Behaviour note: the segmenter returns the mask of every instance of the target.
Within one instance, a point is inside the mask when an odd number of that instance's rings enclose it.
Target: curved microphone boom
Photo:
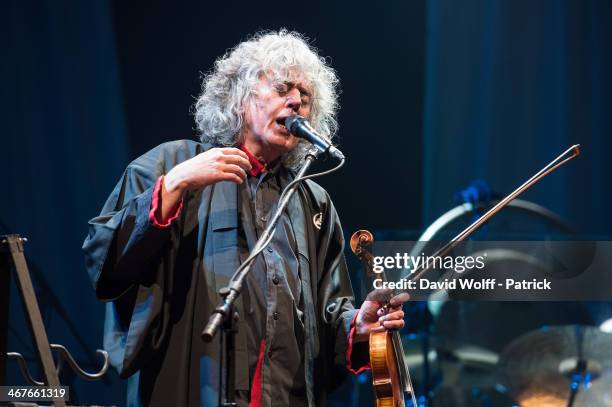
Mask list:
[[[304,117],[297,115],[293,115],[285,118],[285,126],[289,131],[292,134],[297,137],[307,140],[323,153],[328,153],[339,160],[344,160],[345,158],[342,152],[335,147],[324,137],[320,135],[317,131],[313,129],[309,123]]]

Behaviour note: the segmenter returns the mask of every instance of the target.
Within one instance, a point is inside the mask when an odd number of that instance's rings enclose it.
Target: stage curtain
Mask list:
[[[612,151],[612,52],[612,3],[605,1],[526,1],[475,1],[431,0],[426,3],[426,46],[424,112],[424,163],[423,226],[427,226],[438,216],[454,205],[453,194],[475,179],[485,179],[498,193],[507,194],[569,146],[578,143],[582,144],[583,156],[546,179],[524,197],[541,204],[560,214],[581,232],[591,236],[610,235],[612,220],[607,208],[612,195],[608,180],[612,174],[609,155]]]
[[[2,159],[2,189],[0,203],[0,233],[18,233],[28,238],[25,249],[50,342],[64,344],[86,369],[95,371],[100,365],[94,350],[102,346],[103,304],[96,300],[85,270],[80,248],[87,231],[87,220],[96,215],[129,160],[110,3],[105,1],[84,2],[42,1],[25,0],[5,3],[0,17],[3,33],[2,71],[0,137],[0,151]],[[64,384],[70,386],[71,404],[111,404],[124,399],[120,386],[114,384],[112,372],[103,382],[89,382],[63,375]],[[35,359],[34,345],[26,326],[21,301],[16,292],[13,278],[8,350],[21,352],[30,359]],[[8,384],[23,384],[15,362],[10,361],[8,371]]]

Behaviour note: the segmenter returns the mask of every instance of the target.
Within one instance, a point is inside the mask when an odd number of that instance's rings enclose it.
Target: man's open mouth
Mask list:
[[[285,121],[288,116],[280,116],[282,117],[278,117],[275,121],[278,125],[283,133],[286,133],[287,135],[291,134],[285,125]]]
[[[284,116],[276,119],[276,123],[280,126],[285,129],[287,129],[285,125],[285,121],[287,117],[288,116]]]

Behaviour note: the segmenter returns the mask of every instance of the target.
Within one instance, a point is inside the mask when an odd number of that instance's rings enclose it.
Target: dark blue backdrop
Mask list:
[[[359,227],[417,231],[454,204],[452,194],[477,177],[488,180],[497,192],[508,192],[572,143],[582,143],[585,155],[538,186],[526,197],[559,212],[586,235],[610,235],[611,221],[606,211],[610,197],[606,154],[610,152],[612,42],[612,8],[606,1],[418,1],[383,4],[347,1],[309,4],[313,14],[303,19],[297,11],[277,5],[208,5],[194,1],[175,6],[102,1],[92,2],[12,1],[5,5],[0,20],[6,29],[3,46],[0,149],[5,179],[0,202],[0,218],[4,231],[21,233],[31,239],[26,248],[51,341],[66,344],[86,368],[97,368],[94,352],[101,345],[103,305],[96,301],[83,267],[80,246],[86,232],[86,220],[95,215],[129,160],[162,141],[193,135],[189,106],[199,89],[198,72],[209,70],[214,58],[256,29],[288,27],[307,33],[332,61],[342,79],[341,143],[350,160],[343,172],[322,181],[338,205],[348,234]],[[64,378],[82,403],[123,403],[122,387],[112,374],[102,384]],[[33,357],[31,341],[23,323],[23,313],[13,290],[8,348]],[[12,363],[8,378],[21,384]]]
[[[609,74],[612,70],[612,3],[604,1],[434,1],[427,1],[427,22],[424,109],[423,219],[425,226],[446,209],[454,192],[474,179],[485,179],[500,193],[508,193],[572,144],[580,143],[584,149],[582,157],[548,178],[525,196],[561,214],[584,234],[611,235],[612,222],[607,203],[612,197],[607,181],[612,175],[608,153],[612,152],[612,82]]]
[[[100,366],[95,357],[95,349],[101,347],[103,306],[94,298],[84,267],[80,247],[87,230],[86,223],[99,209],[127,162],[127,142],[111,9],[108,2],[74,2],[62,5],[52,1],[15,1],[4,5],[0,20],[5,29],[2,70],[3,85],[0,101],[2,113],[0,146],[4,182],[0,202],[0,218],[5,232],[19,233],[29,238],[26,252],[50,341],[66,345],[81,364],[88,370],[95,370]],[[34,356],[32,341],[26,328],[20,301],[13,286],[11,297],[10,331],[8,350],[21,352],[29,358]],[[73,400],[111,404],[125,398],[112,393],[105,393],[101,390],[111,382],[112,373],[103,384],[86,382],[65,376],[63,382],[70,385]],[[8,376],[11,384],[23,384],[14,362],[9,364]]]

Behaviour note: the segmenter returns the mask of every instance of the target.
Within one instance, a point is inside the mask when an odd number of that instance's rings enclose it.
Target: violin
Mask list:
[[[404,394],[409,393],[414,407],[418,407],[409,371],[404,359],[404,353],[398,329],[370,332],[369,343],[369,353],[375,402],[376,407],[405,407]],[[462,241],[512,201],[543,178],[580,154],[580,145],[573,145],[517,188],[432,255],[436,257],[443,257],[451,251]],[[352,235],[350,241],[351,250],[361,261],[367,276],[373,279],[373,257],[371,250],[374,239],[373,234],[366,230],[359,230]],[[422,266],[410,271],[410,280],[419,280],[429,271],[428,267]],[[387,309],[392,297],[399,293],[393,293],[383,300],[387,304],[383,308]],[[377,278],[387,281],[383,272],[377,273]]]
[[[374,393],[377,407],[404,407],[404,393],[410,393],[414,407],[416,404],[416,400],[408,368],[403,357],[404,353],[403,348],[398,330],[385,330],[377,332],[370,332],[369,345],[370,364],[372,372]],[[362,261],[367,277],[374,279],[373,264],[373,257],[371,251],[371,247],[374,240],[372,233],[366,230],[359,230],[352,235],[350,241],[351,250]],[[387,297],[379,299],[387,303],[391,302],[392,294]],[[386,275],[378,272],[376,277],[386,281]]]

